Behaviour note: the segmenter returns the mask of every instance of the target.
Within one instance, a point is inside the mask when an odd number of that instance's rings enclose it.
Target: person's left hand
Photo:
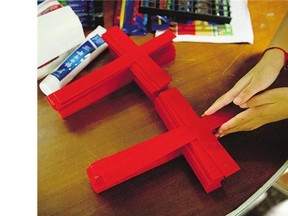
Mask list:
[[[247,109],[240,113],[225,123],[221,126],[216,134],[217,137],[221,137],[228,134],[241,131],[248,131],[253,130],[260,127],[265,124],[269,123],[274,122],[288,118],[288,87],[283,87],[264,91],[264,92],[251,98],[245,103],[240,106],[242,108]]]

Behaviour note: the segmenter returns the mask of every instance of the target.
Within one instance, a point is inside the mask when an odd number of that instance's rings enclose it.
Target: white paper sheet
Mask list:
[[[38,67],[57,57],[78,45],[82,42],[85,38],[84,32],[80,21],[78,17],[71,8],[70,6],[67,6],[48,13],[37,18],[38,29],[37,42],[37,48],[38,60],[37,67]]]

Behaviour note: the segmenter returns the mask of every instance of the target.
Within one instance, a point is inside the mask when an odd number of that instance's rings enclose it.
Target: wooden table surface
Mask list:
[[[76,113],[64,120],[57,113],[48,103],[43,93],[38,88],[38,211],[39,215],[161,215],[224,215],[232,211],[251,196],[257,190],[286,162],[288,153],[288,121],[282,121],[264,126],[252,132],[242,132],[229,135],[219,140],[242,169],[223,181],[223,186],[208,195],[203,189],[184,157],[180,157],[110,189],[100,194],[95,193],[91,188],[85,169],[93,162],[140,142],[165,132],[166,128],[154,109],[153,105],[135,83],[131,83],[105,98]],[[268,46],[271,39],[288,9],[288,1],[249,1],[249,7],[254,33],[254,44],[174,43],[176,50],[176,58],[174,62],[163,67],[172,78],[171,87],[177,87],[200,116],[210,106],[212,102],[234,85],[236,81],[251,69],[260,58],[262,51]],[[97,60],[92,62],[77,79],[111,61],[112,57],[107,49]],[[288,76],[287,72],[282,73],[274,86],[287,86]],[[150,34],[144,37],[131,37],[137,44],[141,44],[150,39],[154,36]]]

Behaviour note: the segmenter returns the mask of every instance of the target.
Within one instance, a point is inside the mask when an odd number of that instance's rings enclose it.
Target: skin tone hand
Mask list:
[[[280,60],[277,59],[282,59],[277,56],[271,56],[272,52],[277,52],[277,50],[271,50],[265,54],[259,63],[253,68],[243,77],[239,80],[231,90],[226,93],[213,103],[211,107],[207,109],[204,113],[205,115],[209,115],[213,113],[232,102],[239,106],[244,103],[257,93],[265,89],[271,85],[275,80],[279,74],[281,67],[276,67],[270,64],[270,60],[272,60],[268,58],[273,58],[274,61]],[[277,64],[283,65],[283,61],[279,61],[281,62]],[[282,53],[278,51],[278,53],[281,56]]]
[[[222,125],[216,134],[216,136],[220,137],[230,133],[241,131],[247,131],[255,129],[265,124],[288,118],[288,87],[279,88],[263,91],[269,87],[277,78],[283,66],[284,52],[278,49],[270,49],[264,54],[259,62],[243,77],[235,84],[233,88],[226,93],[217,100],[205,111],[203,115],[210,115],[232,102],[245,110],[234,117]],[[288,49],[288,12],[270,43],[270,47],[280,47],[287,51]]]
[[[288,118],[288,87],[282,87],[284,88],[279,88],[268,90],[260,94],[253,97],[246,102],[241,104],[240,107],[247,109],[240,113],[233,118],[228,121],[221,126],[216,134],[217,137],[221,137],[227,134],[239,131],[248,131],[253,130],[268,123],[275,122],[284,119]]]
[[[284,52],[275,49],[267,51],[265,54],[255,67],[254,67],[243,77],[235,84],[233,88],[226,93],[213,103],[212,106],[205,111],[203,115],[210,115],[232,102],[237,105],[246,110],[237,115],[222,125],[216,134],[217,137],[221,137],[227,134],[240,131],[246,131],[253,130],[265,124],[288,118],[288,88],[281,88],[265,91],[259,94],[256,94],[267,88],[275,81],[279,74],[283,65]]]
[[[233,118],[229,121],[225,123],[220,127],[216,136],[221,137],[227,134],[239,131],[246,131],[255,129],[267,123],[280,120],[281,110],[286,105],[281,101],[283,97],[288,107],[288,98],[285,99],[285,91],[287,94],[287,88],[272,91],[268,91],[256,96],[253,96],[256,94],[270,86],[276,79],[280,72],[281,66],[275,68],[275,65],[283,65],[282,60],[277,64],[269,64],[273,58],[274,61],[281,59],[281,51],[277,53],[277,49],[266,53],[259,63],[253,68],[241,79],[237,82],[233,88],[218,99],[209,109],[204,112],[204,115],[210,115],[228,104],[232,102],[242,108],[247,109]],[[278,110],[277,106],[281,106]]]

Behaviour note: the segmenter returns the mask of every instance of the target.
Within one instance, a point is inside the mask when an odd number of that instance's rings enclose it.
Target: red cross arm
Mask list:
[[[133,146],[108,157],[104,158],[93,163],[87,168],[87,173],[93,189],[99,193],[118,184],[166,162],[174,158],[180,154],[176,151],[195,138],[193,132],[191,132],[191,128],[183,127],[181,128],[177,128],[153,138]]]
[[[47,99],[52,107],[64,118],[102,98],[132,81],[132,77],[128,70],[131,64],[130,60],[126,58],[118,58],[112,62],[103,66],[99,69],[74,82],[73,82],[59,90],[47,96]]]

